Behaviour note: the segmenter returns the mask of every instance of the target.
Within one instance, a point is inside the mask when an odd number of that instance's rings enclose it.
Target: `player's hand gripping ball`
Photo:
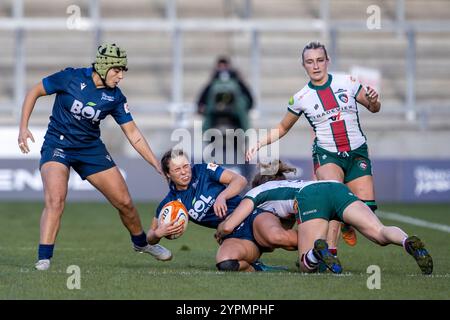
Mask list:
[[[176,200],[169,202],[163,206],[159,215],[158,224],[169,223],[176,221],[174,225],[184,225],[181,233],[166,236],[166,238],[171,240],[179,237],[186,231],[188,223],[188,213],[186,207],[179,201]]]

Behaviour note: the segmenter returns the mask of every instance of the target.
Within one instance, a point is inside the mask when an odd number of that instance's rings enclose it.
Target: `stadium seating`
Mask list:
[[[135,111],[139,114],[140,124],[148,129],[174,126],[173,117],[168,108],[172,92],[172,41],[168,31],[105,32],[101,35],[103,40],[116,42],[128,49],[130,70],[121,86]],[[380,70],[382,77],[381,92],[385,113],[374,120],[367,118],[367,127],[392,126],[412,126],[405,119],[404,114],[396,112],[405,104],[406,80],[405,76],[407,43],[405,35],[381,30],[377,31],[342,31],[338,33],[335,56],[331,57],[334,70],[348,72],[352,66],[366,66]],[[290,96],[302,87],[306,81],[306,76],[299,62],[299,51],[307,41],[318,39],[329,45],[329,37],[319,32],[309,31],[305,32],[262,32],[260,40],[261,52],[259,113],[253,122],[256,127],[271,127],[285,113],[285,106]],[[223,53],[230,55],[235,66],[239,68],[251,86],[251,37],[246,31],[226,32],[201,31],[183,33],[183,101],[191,111],[198,92],[208,79],[216,56]],[[422,32],[416,34],[416,100],[418,111],[428,114],[425,126],[433,128],[445,125],[441,117],[433,118],[430,109],[450,112],[450,90],[441,90],[450,87],[450,32]],[[94,52],[94,32],[51,30],[34,30],[26,32],[26,84],[28,88],[47,74],[57,71],[66,66],[84,66],[91,63]],[[320,1],[294,0],[252,0],[251,19],[297,19],[308,22],[320,18]],[[177,1],[177,15],[178,19],[209,18],[245,18],[245,2],[221,0]],[[14,31],[0,29],[0,73],[7,76],[0,77],[0,105],[7,105],[11,108],[2,107],[1,114],[7,115],[20,106],[13,106],[14,86]],[[100,15],[105,18],[146,19],[166,19],[165,1],[133,1],[133,6],[126,5],[122,0],[100,1]],[[382,21],[396,19],[396,1],[350,0],[331,1],[329,14],[331,21],[364,20],[367,16],[366,10],[369,5],[375,4],[381,7]],[[407,21],[437,20],[450,21],[450,6],[447,0],[406,0],[405,17]],[[69,17],[65,10],[74,2],[69,0],[54,1],[48,6],[48,0],[28,0],[24,2],[25,17]],[[34,121],[39,124],[45,125],[51,105],[48,99],[43,99],[38,105]],[[13,0],[7,0],[0,3],[0,17],[11,17]],[[83,17],[89,14],[89,1],[77,1]],[[2,123],[15,122],[15,117],[2,117]]]

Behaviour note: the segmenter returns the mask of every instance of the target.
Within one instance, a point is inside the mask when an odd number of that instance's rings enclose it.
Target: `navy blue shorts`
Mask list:
[[[44,163],[51,161],[55,161],[66,165],[69,169],[72,167],[84,181],[90,175],[112,168],[116,165],[104,145],[93,148],[81,149],[65,149],[52,147],[44,143],[41,150],[40,169]]]
[[[259,246],[254,237],[253,228],[253,222],[258,215],[264,212],[263,210],[257,208],[237,227],[236,227],[232,233],[222,238],[224,239],[224,240],[228,238],[233,238],[249,240],[255,243],[258,247],[259,249]]]

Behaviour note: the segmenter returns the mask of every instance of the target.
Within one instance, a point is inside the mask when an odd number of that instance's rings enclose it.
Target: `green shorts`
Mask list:
[[[357,178],[368,175],[372,175],[372,167],[371,162],[368,156],[368,148],[366,143],[365,143],[356,149],[342,154],[338,153],[330,152],[316,145],[313,146],[313,155],[314,171],[316,171],[319,167],[328,163],[333,163],[339,166],[344,171],[344,183],[347,183]]]
[[[298,209],[296,215],[297,221],[299,224],[306,221],[320,218],[328,221],[333,220],[337,220],[343,222],[343,213],[346,207],[352,203],[359,200],[350,190],[346,185],[338,182],[319,182],[307,186],[300,190],[296,195],[296,200]]]

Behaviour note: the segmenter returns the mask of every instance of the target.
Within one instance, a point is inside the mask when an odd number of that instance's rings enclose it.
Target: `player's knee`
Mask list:
[[[381,228],[373,228],[373,230],[371,232],[371,237],[373,241],[377,244],[381,246],[385,246],[389,244],[388,240],[385,237],[383,231],[383,227],[379,227]]]
[[[131,197],[127,196],[125,196],[123,197],[117,201],[116,206],[122,213],[129,215],[134,215],[134,205],[132,200]]]
[[[64,209],[65,201],[64,197],[60,196],[51,195],[46,198],[45,205],[46,209],[53,213],[61,213]]]
[[[377,244],[381,246],[387,246],[389,243],[383,239],[377,239],[375,240],[376,244]]]
[[[216,264],[217,269],[220,271],[238,271],[239,269],[239,261],[235,259],[231,259],[229,260],[225,260],[220,262]]]

